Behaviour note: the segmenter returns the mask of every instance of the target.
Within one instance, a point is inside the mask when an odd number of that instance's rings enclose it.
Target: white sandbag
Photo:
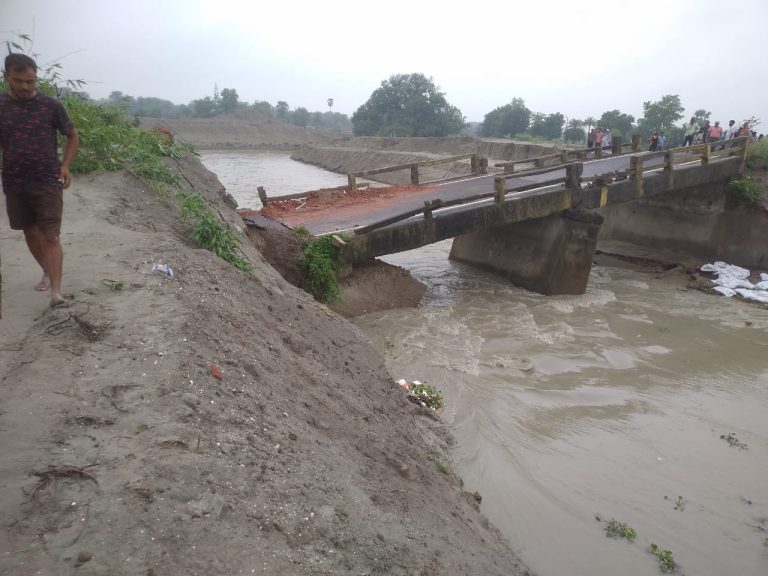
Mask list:
[[[761,291],[742,289],[736,289],[736,293],[746,299],[755,301],[763,303],[768,303],[768,291]]]
[[[736,295],[736,291],[732,289],[725,286],[716,286],[713,290],[720,293],[725,296],[727,297],[731,297],[735,295]]]

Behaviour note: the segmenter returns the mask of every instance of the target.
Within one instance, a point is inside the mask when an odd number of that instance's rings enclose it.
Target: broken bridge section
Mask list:
[[[300,223],[316,234],[344,231],[349,237],[341,247],[343,260],[351,264],[379,256],[409,250],[454,237],[451,258],[498,272],[516,284],[543,294],[579,294],[585,291],[602,217],[597,212],[604,207],[652,196],[661,196],[726,181],[743,171],[748,139],[734,139],[727,141],[657,152],[623,154],[616,149],[609,158],[599,158],[591,162],[571,161],[568,153],[560,154],[558,165],[532,170],[514,171],[505,166],[503,173],[484,175],[485,164],[476,158],[471,160],[474,176],[448,182],[431,183],[427,189],[390,198],[386,206],[371,206],[372,219],[358,211],[347,222],[342,214],[331,211],[326,219],[315,214],[302,223],[298,208],[291,217],[291,224]],[[410,165],[392,169],[410,169],[413,175],[418,169]],[[550,155],[545,162],[559,159]]]

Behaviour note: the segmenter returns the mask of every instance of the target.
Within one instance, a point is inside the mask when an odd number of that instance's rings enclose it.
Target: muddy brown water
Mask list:
[[[540,576],[614,575],[635,576],[660,574],[656,560],[648,551],[651,542],[671,551],[683,574],[766,576],[768,566],[768,309],[687,289],[679,276],[658,277],[615,264],[594,267],[586,295],[545,297],[517,288],[494,276],[448,260],[450,240],[385,259],[407,268],[430,288],[419,308],[378,313],[354,320],[384,355],[394,378],[418,379],[441,389],[447,404],[441,415],[456,437],[453,466],[468,490],[482,493],[482,510],[503,533],[526,564]],[[634,543],[606,538],[605,520],[625,522],[638,532]],[[730,446],[722,437],[730,434],[747,448]]]
[[[280,196],[328,187],[333,187],[347,184],[346,176],[330,172],[316,167],[291,160],[289,152],[233,150],[209,150],[200,152],[201,160],[209,170],[216,173],[222,183],[238,202],[240,208],[258,209],[262,207],[257,190],[257,186],[264,186],[269,197]]]

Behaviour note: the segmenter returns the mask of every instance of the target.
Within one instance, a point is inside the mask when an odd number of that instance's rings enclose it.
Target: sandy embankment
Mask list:
[[[46,296],[31,289],[39,276],[19,234],[8,230],[3,207],[0,225],[3,283],[3,319],[0,323],[0,446],[0,572],[10,574],[85,575],[386,574],[521,574],[526,571],[462,490],[457,479],[440,471],[435,463],[448,463],[449,434],[432,413],[407,402],[362,333],[280,277],[252,246],[243,246],[256,271],[249,278],[206,251],[194,248],[176,212],[126,173],[80,176],[66,193],[63,239],[65,251],[64,289],[76,297],[72,306],[48,310]],[[180,166],[188,179],[229,222],[238,224],[238,215],[221,201],[221,185],[193,159]],[[161,260],[173,267],[173,279],[150,270]]]

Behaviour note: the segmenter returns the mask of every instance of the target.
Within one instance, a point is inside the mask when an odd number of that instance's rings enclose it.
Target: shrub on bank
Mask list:
[[[747,173],[746,175],[735,178],[728,183],[725,188],[726,194],[729,200],[737,206],[751,207],[756,205],[762,194],[760,187],[753,177]]]
[[[307,246],[299,255],[298,262],[304,276],[303,288],[318,300],[325,303],[330,303],[340,298],[339,279],[340,270],[339,257],[339,249],[333,245],[331,235],[326,235],[316,239]]]
[[[746,161],[747,167],[751,170],[768,170],[768,139],[764,139],[753,143],[748,146]]]

